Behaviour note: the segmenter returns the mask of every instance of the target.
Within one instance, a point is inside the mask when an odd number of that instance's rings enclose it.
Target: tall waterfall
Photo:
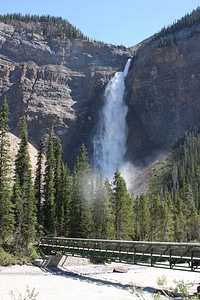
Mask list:
[[[125,81],[126,76],[130,65],[131,59],[129,59],[126,64],[123,72],[117,72],[114,76],[109,82],[105,90],[104,99],[105,97],[105,103],[100,114],[100,118],[99,123],[97,127],[97,131],[94,138],[94,162],[96,169],[100,169],[105,177],[111,178],[118,167],[119,170],[122,166],[124,161],[124,157],[126,150],[127,128],[126,122],[127,108],[124,101]]]

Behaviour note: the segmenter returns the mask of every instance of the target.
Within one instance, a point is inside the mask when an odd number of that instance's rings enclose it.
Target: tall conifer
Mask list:
[[[62,163],[61,169],[60,190],[60,198],[58,203],[57,204],[57,227],[58,235],[62,236],[66,236],[65,237],[69,235],[70,213],[70,206],[71,200],[72,186],[70,174],[68,167]]]
[[[112,202],[113,193],[112,192],[111,186],[108,179],[107,178],[104,184],[102,174],[100,174],[96,181],[96,185],[94,201],[93,208],[93,238],[106,239],[115,239],[116,235],[115,233],[114,220],[114,216]]]
[[[37,205],[37,225],[39,232],[42,228],[43,221],[42,212],[42,208],[44,183],[44,171],[45,153],[45,148],[44,141],[42,140],[40,140],[38,144],[37,164],[37,166],[35,180],[35,193]]]
[[[17,237],[16,239],[19,243],[18,247],[22,250],[28,251],[31,242],[34,241],[36,232],[36,203],[34,189],[33,185],[32,172],[29,153],[28,146],[28,141],[27,124],[25,116],[21,121],[20,126],[20,139],[19,148],[15,162],[15,171],[16,179],[19,183],[19,185],[21,192],[21,198],[19,203],[14,199],[16,207],[20,206],[19,212],[20,214],[20,219],[18,215],[17,220],[21,219],[21,225],[17,224],[16,237],[19,233],[20,237],[20,241]]]
[[[150,219],[149,200],[148,196],[147,196],[143,194],[141,195],[136,197],[135,201],[134,202],[134,210],[136,215],[135,218],[135,239],[138,240],[147,240],[149,239],[150,231]]]
[[[133,238],[134,230],[134,218],[133,205],[133,201],[130,196],[127,189],[125,180],[124,179],[121,175],[118,169],[117,169],[114,175],[114,179],[112,184],[113,186],[113,206],[115,217],[115,219],[116,239],[131,239]]]
[[[56,136],[54,150],[54,157],[55,161],[54,172],[54,197],[55,209],[56,227],[56,231],[58,235],[60,234],[59,231],[60,231],[59,227],[62,217],[61,218],[62,213],[61,194],[61,176],[62,156],[62,147],[61,142],[58,136]]]
[[[44,227],[45,233],[51,235],[55,235],[56,233],[56,226],[55,205],[55,190],[54,175],[55,165],[54,148],[52,132],[49,137],[48,146],[46,157],[45,169],[44,190],[44,198],[43,209]]]
[[[5,98],[2,108],[0,112],[0,238],[4,242],[7,237],[13,232],[14,226],[14,217],[12,204],[11,199],[11,193],[12,189],[11,187],[12,177],[10,148],[10,143],[7,136],[9,128],[8,123],[9,119],[8,118],[9,113],[8,106],[6,99]]]
[[[87,153],[86,149],[84,145],[81,146],[80,154],[77,157],[76,163],[74,168],[73,179],[73,187],[72,185],[73,190],[72,199],[70,209],[70,237],[81,237],[86,238],[90,236],[91,230],[92,214],[91,216],[92,209],[92,205],[90,197],[91,185],[91,179],[89,173],[90,169],[89,166]]]

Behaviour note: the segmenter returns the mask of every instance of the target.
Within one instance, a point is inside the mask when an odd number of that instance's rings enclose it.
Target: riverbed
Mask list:
[[[149,267],[136,265],[121,265],[113,263],[112,264],[100,265],[72,266],[61,268],[44,269],[33,266],[20,266],[0,267],[0,300],[12,300],[11,293],[15,295],[17,300],[20,296],[27,297],[27,290],[33,291],[38,296],[33,299],[42,300],[46,299],[51,300],[75,300],[79,299],[84,300],[127,300],[140,299],[138,294],[135,293],[133,287],[159,287],[158,283],[158,279],[165,278],[167,282],[167,287],[172,287],[175,285],[174,280],[194,283],[190,290],[191,293],[195,292],[200,282],[200,272],[174,270],[170,269]],[[144,293],[142,299],[154,299],[150,293]],[[112,271],[117,267],[124,268],[125,271],[120,273]]]

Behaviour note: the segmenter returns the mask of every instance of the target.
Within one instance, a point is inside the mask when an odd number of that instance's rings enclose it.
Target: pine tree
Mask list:
[[[60,222],[62,222],[62,218],[64,217],[64,213],[62,209],[61,198],[61,176],[62,156],[62,146],[60,140],[58,136],[56,136],[54,150],[55,165],[54,170],[54,198],[55,208],[56,228],[57,228],[56,231],[58,235],[60,235],[59,231],[60,231],[61,226]]]
[[[35,180],[34,187],[35,185],[35,195],[37,203],[37,225],[38,231],[42,230],[43,219],[42,212],[43,193],[44,185],[44,172],[45,152],[45,148],[44,141],[42,140],[40,140],[38,144],[37,162],[37,166]]]
[[[93,227],[93,234],[92,234],[94,238],[101,239],[102,237],[103,231],[102,233],[103,219],[103,213],[104,207],[103,202],[104,198],[103,179],[103,178],[101,173],[100,176],[96,178],[96,183],[94,195],[93,211],[92,216],[93,214],[93,224],[92,229]]]
[[[91,179],[89,175],[89,171],[90,171],[88,162],[88,158],[86,149],[84,145],[81,146],[80,154],[77,156],[76,163],[74,169],[73,175],[72,192],[72,199],[70,207],[70,237],[79,237],[88,238],[90,235],[92,218],[91,213],[92,209],[92,205],[90,197],[91,185]]]
[[[100,174],[96,181],[96,185],[94,201],[93,208],[93,236],[94,238],[105,239],[115,239],[114,217],[113,209],[112,204],[112,198],[113,194],[112,191],[111,186],[108,179],[107,178],[104,184],[102,174]]]
[[[49,235],[56,235],[56,228],[55,207],[55,195],[54,176],[55,164],[54,149],[52,133],[51,133],[49,137],[48,146],[46,157],[45,169],[44,190],[43,216],[44,222],[43,224],[44,226],[45,233]]]
[[[113,193],[111,185],[108,179],[106,179],[104,183],[103,192],[103,202],[102,221],[102,239],[115,239],[116,235],[115,226],[115,216],[112,203],[113,203]]]
[[[160,239],[159,241],[169,242],[173,242],[174,240],[174,230],[173,211],[173,202],[169,194],[170,193],[165,193],[163,200],[161,203],[161,207],[162,213],[161,211],[162,218],[161,223],[162,221],[162,228],[160,234]]]
[[[150,236],[150,218],[149,203],[149,199],[147,195],[142,194],[135,199],[134,206],[134,210],[136,215],[135,220],[135,239],[138,240],[149,240]]]
[[[57,223],[57,227],[58,235],[67,237],[69,234],[70,214],[70,207],[72,190],[72,186],[70,174],[68,167],[62,163],[61,170],[60,189],[60,198],[57,209],[59,211],[59,215],[57,217],[59,222]]]
[[[124,179],[121,175],[118,169],[117,169],[114,175],[114,179],[112,184],[113,186],[113,206],[115,214],[116,239],[124,239],[124,240],[133,238],[134,230],[134,218],[133,205],[133,201],[130,196],[127,189],[125,180]]]
[[[34,241],[36,233],[36,205],[35,194],[33,185],[32,172],[28,147],[27,123],[25,118],[22,118],[20,125],[20,141],[19,148],[15,162],[15,174],[16,178],[19,182],[19,186],[21,190],[21,197],[20,204],[16,203],[16,206],[20,206],[20,215],[22,210],[22,219],[20,227],[20,232],[16,231],[16,237],[18,233],[21,238],[16,238],[19,242],[19,248],[22,250],[28,251],[31,242]],[[18,230],[19,228],[19,224],[16,224]]]
[[[22,229],[23,223],[23,203],[21,187],[20,187],[18,175],[16,173],[15,179],[14,186],[13,184],[12,202],[14,206],[15,216],[15,225],[16,223],[15,230],[14,238],[15,242],[14,249],[18,252],[22,251],[21,250]]]
[[[186,216],[185,214],[185,210],[187,210],[187,208],[183,202],[180,198],[177,198],[175,203],[174,204],[174,241],[177,242],[184,242],[185,240],[185,230],[187,222]]]
[[[78,173],[79,162],[78,157],[77,157],[73,173],[72,184],[72,197],[70,205],[70,216],[69,233],[69,237],[80,237],[81,233],[81,202],[79,198],[78,183],[79,180]]]
[[[150,239],[151,241],[155,241],[159,239],[157,237],[161,229],[160,227],[160,223],[162,216],[160,215],[161,211],[161,203],[157,196],[154,196],[154,195],[150,197],[149,202],[149,208],[151,217],[150,220]]]
[[[5,98],[2,108],[0,112],[0,239],[2,239],[2,242],[5,242],[5,239],[8,238],[13,231],[14,227],[14,217],[13,208],[11,200],[11,194],[12,190],[11,186],[12,178],[11,173],[12,175],[11,165],[10,144],[7,134],[9,129],[8,124],[9,119],[8,118],[9,112],[7,102]]]

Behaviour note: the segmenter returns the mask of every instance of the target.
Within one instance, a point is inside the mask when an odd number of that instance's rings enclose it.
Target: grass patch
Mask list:
[[[24,264],[28,265],[32,264],[35,258],[40,258],[41,256],[41,254],[35,246],[31,246],[28,251],[27,253],[20,253],[9,251],[5,251],[1,246],[0,249],[0,266],[5,266],[16,265],[16,264],[20,265],[24,265]]]

